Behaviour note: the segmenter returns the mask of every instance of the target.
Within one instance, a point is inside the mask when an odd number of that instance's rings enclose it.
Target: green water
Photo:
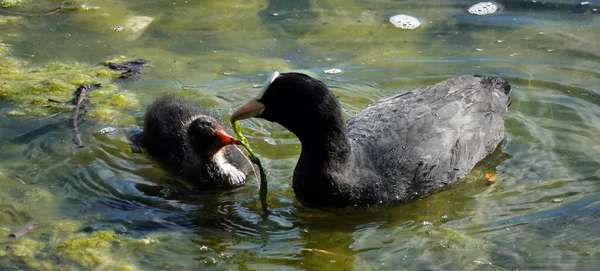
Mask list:
[[[600,115],[600,1],[583,4],[575,0],[527,1],[500,1],[503,6],[495,16],[470,16],[465,10],[477,1],[286,1],[274,0],[216,1],[102,0],[74,1],[68,7],[87,5],[90,9],[61,10],[51,14],[61,1],[28,1],[15,7],[1,9],[0,15],[19,17],[6,22],[0,17],[0,236],[0,270],[531,270],[596,270],[600,260]],[[324,80],[339,97],[348,117],[379,98],[466,73],[505,77],[513,84],[512,106],[506,119],[506,135],[500,149],[478,166],[463,185],[405,205],[333,212],[303,208],[294,198],[290,177],[301,148],[297,139],[279,125],[255,119],[243,122],[244,132],[268,171],[271,214],[262,217],[256,180],[235,191],[188,194],[147,155],[132,154],[122,132],[100,133],[101,129],[141,125],[145,107],[163,92],[175,93],[221,111],[226,118],[244,101],[256,95],[258,86],[274,71],[303,71]],[[78,150],[71,140],[70,106],[47,105],[47,98],[68,101],[79,80],[99,81],[105,88],[90,98],[80,129],[85,147]],[[116,56],[147,59],[151,62],[141,80],[114,84],[99,63]],[[418,17],[423,24],[415,31],[397,30],[387,21],[390,16],[403,13]],[[8,238],[8,234],[32,219],[39,225],[20,239]],[[152,18],[151,24],[137,33],[128,22],[141,16]],[[498,173],[497,182],[489,186],[482,174]],[[342,69],[341,74],[324,74],[329,67]]]

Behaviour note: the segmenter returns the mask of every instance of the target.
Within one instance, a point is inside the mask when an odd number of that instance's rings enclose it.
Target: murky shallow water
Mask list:
[[[193,270],[197,269],[420,270],[494,269],[480,263],[489,262],[499,269],[595,270],[600,261],[600,235],[597,230],[600,211],[600,22],[599,1],[503,1],[500,13],[490,16],[474,16],[465,12],[473,1],[179,1],[115,1],[91,0],[84,3],[101,9],[26,17],[19,23],[2,25],[2,42],[11,45],[10,55],[37,67],[53,62],[79,62],[92,66],[116,54],[152,61],[141,81],[117,84],[117,91],[137,100],[136,104],[120,111],[130,119],[99,120],[89,117],[80,125],[86,147],[78,150],[72,142],[69,112],[42,116],[0,116],[0,233],[3,237],[29,220],[38,221],[38,227],[18,240],[0,237],[0,269],[69,270]],[[254,182],[236,191],[190,193],[145,155],[132,154],[122,133],[98,133],[101,128],[141,124],[145,106],[162,92],[176,93],[220,110],[225,116],[258,91],[252,85],[261,84],[272,70],[298,70],[311,73],[331,85],[349,116],[379,98],[467,73],[506,77],[514,86],[505,139],[497,153],[478,166],[465,183],[457,187],[403,206],[329,212],[303,208],[295,201],[290,179],[300,149],[297,139],[278,125],[258,120],[244,122],[245,133],[267,167],[272,214],[263,218],[258,201],[258,185]],[[388,21],[389,16],[402,13],[419,17],[423,24],[417,31],[396,30]],[[148,16],[155,20],[138,36],[127,28],[120,32],[113,31],[133,16]],[[41,1],[2,11],[41,13],[51,12],[55,1]],[[4,115],[20,105],[2,99],[0,110]],[[481,175],[497,171],[499,181],[489,186]],[[328,76],[323,70],[339,67],[344,72]],[[11,83],[5,76],[0,81]]]

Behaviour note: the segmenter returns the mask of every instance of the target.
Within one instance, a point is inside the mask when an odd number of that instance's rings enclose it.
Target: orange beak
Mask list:
[[[240,141],[237,139],[229,135],[225,130],[221,129],[216,131],[215,135],[220,139],[222,144],[225,145],[240,144]]]

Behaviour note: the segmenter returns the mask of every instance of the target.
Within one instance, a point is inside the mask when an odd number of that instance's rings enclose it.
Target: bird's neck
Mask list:
[[[321,123],[309,131],[298,135],[302,145],[302,151],[298,163],[294,172],[293,185],[297,199],[307,206],[319,206],[346,205],[347,197],[346,193],[349,192],[348,175],[351,170],[352,150],[347,135],[346,125],[340,113],[339,118],[335,119],[328,123]]]
[[[333,125],[318,127],[316,127],[307,134],[302,137],[298,137],[302,145],[302,156],[309,157],[318,161],[321,166],[330,166],[336,164],[343,164],[347,161],[351,152],[350,144],[347,135],[345,124],[342,125]]]

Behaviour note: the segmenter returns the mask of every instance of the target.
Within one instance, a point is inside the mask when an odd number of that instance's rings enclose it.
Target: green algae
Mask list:
[[[12,257],[21,258],[34,258],[37,251],[41,250],[45,245],[41,242],[33,240],[26,238],[19,238],[14,242],[10,246],[10,252],[9,252]]]
[[[89,234],[79,233],[65,233],[58,230],[60,223],[52,232],[56,232],[59,239],[53,238],[48,242],[34,240],[27,238],[20,238],[9,242],[5,242],[6,246],[0,250],[0,259],[7,260],[15,267],[22,266],[30,270],[78,270],[82,268],[99,270],[103,269],[112,270],[138,270],[135,266],[131,264],[127,257],[119,251],[124,247],[130,247],[139,249],[151,246],[158,241],[149,237],[135,239],[123,237],[112,231],[100,231]],[[0,228],[0,234],[9,232]],[[68,225],[70,231],[72,225]]]
[[[4,43],[0,43],[0,56],[2,56],[8,53],[9,53],[10,49],[10,46]]]
[[[67,240],[57,246],[58,252],[58,256],[62,258],[78,264],[85,267],[90,267],[98,265],[106,261],[106,255],[109,255],[114,246],[113,242],[116,238],[114,232],[104,231],[95,233],[89,236]]]
[[[268,186],[267,177],[261,162],[260,160],[252,150],[247,140],[243,135],[241,127],[241,123],[238,121],[233,121],[232,124],[236,138],[238,139],[248,154],[248,156],[252,162],[256,164],[259,168],[260,177],[260,181],[259,196],[261,204],[262,209],[266,214],[268,211],[268,200],[267,202]]]
[[[10,57],[0,57],[0,99],[11,100],[19,105],[5,114],[9,116],[42,116],[74,110],[70,103],[74,96],[74,92],[81,83],[102,84],[102,89],[90,92],[88,98],[92,106],[88,110],[89,115],[103,121],[115,121],[121,124],[134,123],[133,119],[121,110],[135,108],[139,105],[136,97],[132,94],[118,91],[117,86],[110,81],[121,73],[110,70],[106,67],[99,65],[92,66],[81,63],[72,63],[52,62],[42,66],[33,66],[25,61]]]
[[[23,0],[1,0],[0,2],[0,6],[4,8],[9,8],[22,5],[25,1]]]
[[[108,104],[115,107],[129,107],[135,104],[134,103],[133,97],[129,97],[127,96],[132,96],[125,93],[117,93],[110,96],[108,100]]]
[[[132,239],[123,237],[112,231],[100,231],[90,234],[77,234],[77,237],[68,239],[57,245],[57,254],[61,259],[66,260],[87,268],[108,265],[117,270],[135,270],[135,268],[127,263],[127,259],[119,254],[119,249],[126,246],[143,247],[157,243],[154,239],[147,237],[140,239]]]
[[[91,233],[81,232],[82,222],[70,220],[51,220],[25,236],[17,239],[6,238],[11,230],[0,225],[0,259],[2,266],[7,268],[11,266],[16,269],[39,270],[79,270],[83,269],[102,270],[137,270],[127,255],[122,252],[123,248],[134,249],[138,251],[147,249],[152,250],[158,242],[156,238],[160,238],[161,235],[132,238],[122,236],[110,230],[99,231]]]
[[[46,243],[26,238],[20,238],[13,241],[6,245],[4,252],[6,260],[10,260],[16,266],[26,267],[27,270],[56,270],[56,266],[52,261],[48,259],[48,253],[45,251]]]
[[[22,17],[14,16],[6,16],[0,15],[0,26],[8,24],[12,24],[21,23],[22,21]]]

